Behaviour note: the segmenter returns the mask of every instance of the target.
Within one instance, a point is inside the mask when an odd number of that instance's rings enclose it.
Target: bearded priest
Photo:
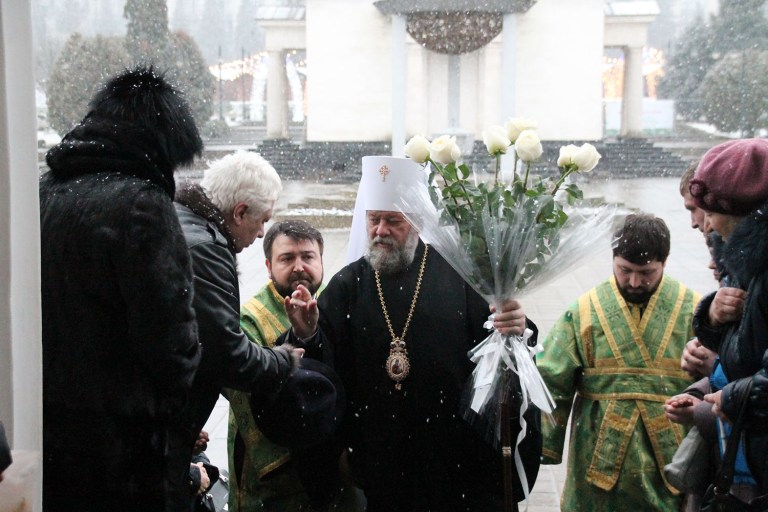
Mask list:
[[[363,489],[369,512],[458,511],[499,511],[505,499],[502,457],[460,416],[459,401],[474,367],[466,353],[488,335],[483,326],[491,308],[435,250],[421,240],[417,231],[395,207],[399,190],[428,180],[425,169],[407,158],[364,156],[350,243],[351,262],[333,277],[324,292],[315,300],[303,285],[284,300],[292,326],[281,338],[306,350],[306,356],[322,359],[334,367],[346,388],[347,408],[339,433],[339,459],[328,466],[340,469],[341,477]],[[527,433],[519,448],[530,488],[534,485],[538,471],[541,446],[539,411],[531,406],[525,414]],[[512,299],[496,311],[494,327],[504,334],[522,334],[526,327],[536,333],[536,326],[526,318],[520,302]],[[517,476],[511,486],[516,502],[525,497]],[[520,431],[519,417],[510,419],[513,440]],[[512,410],[519,410],[521,403],[512,403]]]

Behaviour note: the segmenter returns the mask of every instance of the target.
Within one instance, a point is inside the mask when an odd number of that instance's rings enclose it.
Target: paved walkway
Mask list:
[[[583,184],[586,197],[603,197],[606,201],[623,203],[626,207],[652,213],[664,219],[670,228],[672,249],[665,271],[703,294],[714,290],[715,283],[711,272],[707,267],[709,255],[701,234],[691,229],[689,216],[678,194],[678,178],[652,178]],[[607,247],[604,254],[567,275],[559,278],[524,299],[524,306],[529,317],[537,323],[542,339],[567,306],[581,294],[609,276],[611,272],[611,250]],[[528,504],[528,512],[554,512],[559,510],[559,500],[565,477],[565,464],[554,466],[542,466],[539,476]],[[246,300],[265,283],[267,278],[261,246],[258,242],[240,254],[241,300]],[[285,190],[276,207],[276,218],[280,218],[280,211],[309,197],[325,197],[343,193],[348,195],[355,186],[343,185],[320,185],[295,182],[286,184]],[[221,397],[205,428],[211,437],[208,453],[214,464],[226,468],[227,402]],[[336,229],[323,231],[326,242],[325,256],[326,281],[345,264],[348,230]]]

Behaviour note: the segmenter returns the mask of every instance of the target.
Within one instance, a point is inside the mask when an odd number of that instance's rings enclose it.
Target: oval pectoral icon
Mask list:
[[[392,380],[398,383],[405,379],[409,373],[410,365],[409,361],[405,352],[401,351],[392,351],[389,355],[386,362],[386,369],[389,376]]]

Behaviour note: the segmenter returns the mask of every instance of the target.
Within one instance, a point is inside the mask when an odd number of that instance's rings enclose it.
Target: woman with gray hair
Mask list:
[[[274,168],[257,153],[239,151],[214,162],[206,171],[200,185],[187,184],[176,194],[176,209],[192,261],[194,294],[193,305],[197,319],[199,336],[203,354],[194,382],[189,402],[176,421],[179,442],[188,448],[187,457],[175,464],[177,482],[183,482],[196,438],[212,411],[222,387],[226,387],[259,394],[273,392],[284,382],[300,352],[289,346],[268,349],[249,342],[239,325],[239,288],[236,255],[264,234],[264,225],[272,216],[274,204],[281,190],[281,181]],[[189,504],[188,485],[179,485],[174,492],[180,511],[183,503]]]

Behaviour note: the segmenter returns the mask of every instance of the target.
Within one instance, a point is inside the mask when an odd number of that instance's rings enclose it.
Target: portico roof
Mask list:
[[[481,2],[474,0],[378,0],[374,4],[384,15],[405,14],[424,12],[480,12],[505,13],[519,13],[526,12],[537,0],[485,0]]]

